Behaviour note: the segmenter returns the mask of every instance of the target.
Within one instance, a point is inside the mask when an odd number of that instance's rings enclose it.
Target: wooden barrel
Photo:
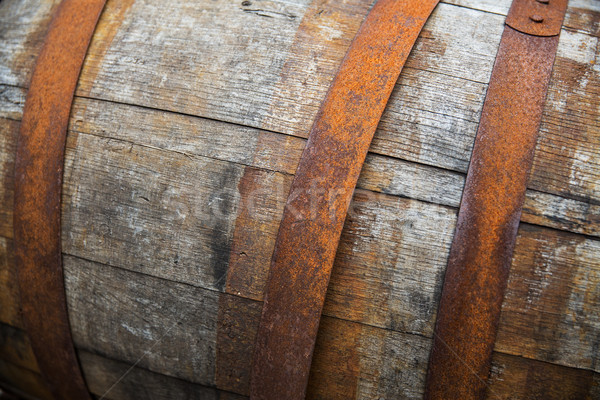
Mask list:
[[[71,330],[89,392],[105,399],[239,399],[248,397],[253,352],[270,261],[286,198],[312,122],[352,39],[373,2],[369,0],[279,0],[212,1],[109,0],[100,18],[79,79],[68,130],[62,200],[62,246],[65,283]],[[440,3],[425,26],[396,85],[367,156],[341,237],[317,338],[307,399],[422,399],[439,299],[471,151],[510,0],[447,0]],[[600,4],[594,0],[571,0],[562,30],[520,224],[487,387],[489,399],[600,399]],[[14,155],[27,86],[58,0],[3,0],[0,4],[0,170],[2,203],[0,209],[0,385],[10,391],[43,399],[50,398],[23,326],[13,252]]]

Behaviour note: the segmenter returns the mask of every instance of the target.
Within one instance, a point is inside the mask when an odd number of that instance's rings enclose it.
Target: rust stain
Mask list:
[[[112,44],[115,37],[125,19],[126,14],[136,0],[109,0],[107,3],[96,28],[93,39],[90,44],[88,52],[81,74],[81,81],[78,90],[85,96],[89,96],[98,75],[101,69],[104,58]]]
[[[316,112],[326,93],[322,89],[329,86],[349,46],[354,35],[369,9],[370,1],[352,0],[341,2],[333,0],[316,0],[311,3],[300,24],[281,72],[280,79],[273,91],[273,98],[268,112],[262,123],[263,128],[279,131],[284,130],[295,135],[306,137],[310,127],[311,118],[297,117]]]
[[[18,285],[15,266],[13,240],[5,238],[0,238],[0,321],[19,328],[23,328],[23,324],[20,312]]]
[[[558,36],[542,37],[524,34],[506,26],[502,38],[483,109],[459,212],[456,230],[449,258],[436,325],[428,372],[425,399],[481,399],[485,394],[500,312],[509,272],[520,217],[547,90],[558,42]]]
[[[0,145],[2,148],[3,156],[0,162],[0,181],[3,185],[0,189],[0,194],[3,206],[0,211],[0,235],[12,239],[13,235],[13,206],[12,202],[14,194],[14,156],[17,144],[18,134],[20,127],[20,123],[16,121],[0,118]]]
[[[272,195],[275,188],[279,188],[287,194],[291,185],[291,177],[286,175],[272,173],[267,171],[246,167],[238,187],[241,200],[238,215],[236,219],[225,288],[227,292],[235,295],[262,301],[264,288],[267,280],[269,263],[275,244],[275,238],[278,226],[284,206],[285,198]],[[274,211],[275,216],[270,214]]]
[[[36,57],[39,53],[43,45],[45,37],[55,11],[61,0],[50,0],[42,2],[48,5],[38,5],[39,9],[47,8],[47,12],[39,22],[39,24],[33,25],[33,29],[28,32],[22,47],[19,48],[12,57],[10,69],[18,74],[22,71],[26,72],[23,84],[26,84],[30,82]],[[21,24],[21,28],[27,28]]]
[[[312,363],[306,399],[313,399],[346,400],[356,398],[360,369],[360,359],[359,350],[361,345],[360,340],[362,336],[363,326],[362,324],[324,317],[320,325],[315,347],[315,355]]]
[[[261,303],[227,294],[221,294],[219,300],[219,313],[217,327],[217,339],[215,381],[217,388],[245,395],[249,394],[249,387],[252,353],[261,310]]]
[[[372,138],[395,83],[423,25],[437,4],[437,1],[403,2],[380,0],[371,10],[350,47],[331,86],[313,125],[293,182],[280,226],[273,256],[253,361],[251,384],[251,399],[304,399],[315,340],[329,278],[341,232],[354,188]]]
[[[14,229],[15,258],[20,291],[24,325],[31,340],[33,349],[41,371],[49,385],[50,390],[58,399],[90,399],[73,346],[68,318],[62,270],[61,245],[60,202],[65,143],[70,111],[74,92],[85,55],[105,0],[64,0],[57,9],[35,67],[25,105],[15,160]]]

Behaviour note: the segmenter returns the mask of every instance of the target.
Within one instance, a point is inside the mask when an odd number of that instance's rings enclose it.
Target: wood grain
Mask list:
[[[578,33],[562,31],[552,78],[550,84],[529,186],[537,190],[577,199],[596,205],[600,205],[600,102],[598,94],[600,90],[600,70],[597,66],[600,62],[600,39]]]
[[[70,312],[83,366],[97,395],[125,368],[142,358],[129,377],[111,392],[115,398],[218,396],[208,386],[245,394],[254,329],[281,211],[311,123],[352,37],[370,5],[370,1],[268,1],[199,3],[148,1],[109,1],[86,61],[72,113],[66,163],[63,238]],[[311,398],[419,398],[448,245],[488,81],[509,0],[452,0],[440,5],[425,28],[392,97],[363,170],[336,262],[313,368]],[[553,394],[556,386],[530,371],[537,367],[565,377],[565,392],[578,397],[587,384],[577,371],[558,364],[598,371],[597,270],[597,237],[600,233],[598,117],[598,8],[593,0],[571,0],[546,109],[522,221],[586,235],[580,236],[527,225],[522,226],[497,349],[502,352],[536,358],[551,364],[498,354],[496,366],[507,365],[491,384],[499,390],[513,386],[520,399]],[[12,157],[26,86],[55,1],[2,0],[0,8],[0,144],[0,164],[1,322],[20,327],[12,277]],[[593,384],[585,396],[598,397],[597,377]],[[16,379],[16,366],[3,367],[7,375]]]
[[[74,343],[78,348],[94,352],[159,373],[205,385],[213,385],[216,347],[216,322],[219,293],[103,265],[71,256],[64,256],[64,265],[68,303]]]
[[[13,207],[14,185],[14,161],[19,130],[20,122],[4,118],[0,118],[0,198],[1,202],[0,211],[0,237],[13,238]],[[4,105],[3,101],[0,106]]]
[[[516,400],[565,400],[569,399],[592,400],[600,398],[600,374],[588,370],[574,369],[520,357],[512,356],[500,353],[494,353],[492,361],[492,370],[487,395],[487,399]]]
[[[22,330],[0,322],[0,359],[1,359],[14,365],[27,369],[33,372],[39,373],[39,369],[28,338],[26,332]]]
[[[445,268],[456,219],[456,211],[446,207],[357,190],[355,194],[342,236],[327,294],[323,314],[408,333],[431,337]]]
[[[37,399],[46,400],[53,400],[53,395],[49,392],[43,379],[38,373],[11,363],[0,359],[0,381],[5,382],[8,386]]]
[[[20,313],[20,301],[15,266],[13,244],[12,239],[5,238],[0,236],[0,322],[8,324],[12,326],[22,328],[23,324]]]
[[[311,374],[307,399],[346,399],[350,398],[365,399],[397,399],[419,399],[423,396],[425,375],[431,341],[422,337],[372,327],[338,319],[322,317]],[[337,367],[331,369],[332,364]]]
[[[132,368],[130,364],[112,360],[90,352],[79,350],[78,355],[82,364],[87,383],[91,393],[108,400],[169,400],[174,399],[191,400],[195,399],[218,400],[241,400],[245,397],[221,391],[214,388],[192,383],[153,372],[136,366]]]
[[[0,42],[4,43],[0,48],[0,83],[20,87],[28,87],[34,63],[41,48],[54,11],[60,0],[42,0],[38,1],[20,0],[5,0],[0,3]]]
[[[498,351],[562,365],[600,371],[600,318],[597,311],[600,300],[600,241],[578,235],[522,224],[519,233],[506,294],[502,310],[496,345]]]

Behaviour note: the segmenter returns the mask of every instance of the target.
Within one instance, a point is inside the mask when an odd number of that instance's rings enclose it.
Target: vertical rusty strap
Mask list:
[[[61,249],[60,203],[65,143],[70,111],[76,85],[86,52],[106,0],[64,0],[57,9],[35,67],[26,100],[18,142],[15,167],[14,222],[14,242],[24,324],[26,328],[41,371],[56,398],[72,400],[90,399],[78,362],[70,333],[63,279]]]
[[[427,377],[426,399],[484,399],[500,312],[507,281],[529,173],[531,166],[548,85],[556,52],[562,17],[557,27],[554,19],[553,36],[540,36],[539,24],[544,24],[544,6],[559,8],[564,16],[567,0],[550,0],[549,5],[535,0],[518,0],[513,3],[507,22],[514,20],[522,22],[521,29],[528,30],[526,24],[530,23],[535,30],[524,33],[506,25],[501,41],[484,105],[459,212],[456,230],[449,257],[438,315]]]
[[[380,0],[374,6],[366,18],[353,41],[330,88],[313,125],[295,176],[279,230],[265,294],[264,306],[257,337],[251,380],[251,399],[287,400],[304,398],[316,335],[329,279],[343,224],[358,177],[373,135],[402,68],[424,24],[437,4],[438,0],[416,0],[410,1]]]

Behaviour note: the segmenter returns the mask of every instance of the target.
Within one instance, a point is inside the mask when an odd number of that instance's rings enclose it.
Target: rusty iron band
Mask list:
[[[304,399],[316,336],[329,278],[344,222],[354,189],[369,146],[382,114],[404,64],[423,26],[439,0],[417,0],[409,1],[379,0],[368,14],[352,43],[317,115],[299,164],[284,211],[278,234],[265,293],[263,310],[257,337],[251,377],[251,399],[281,400]]]
[[[16,153],[14,205],[14,237],[17,273],[20,291],[23,321],[31,342],[39,367],[55,398],[70,400],[91,399],[84,380],[73,345],[68,317],[62,269],[60,212],[61,208],[61,192],[66,134],[75,89],[83,62],[97,22],[105,4],[105,0],[63,0],[55,13],[33,73],[25,104]]]
[[[562,17],[555,17],[558,9],[564,17],[567,0],[550,0],[548,4],[534,0],[515,0],[508,15],[486,97],[470,163],[445,277],[435,330],[434,340],[429,362],[425,399],[481,399],[485,398],[492,356],[504,293],[506,287],[529,174],[531,167],[548,86],[556,53]],[[544,27],[544,21],[553,26]]]

